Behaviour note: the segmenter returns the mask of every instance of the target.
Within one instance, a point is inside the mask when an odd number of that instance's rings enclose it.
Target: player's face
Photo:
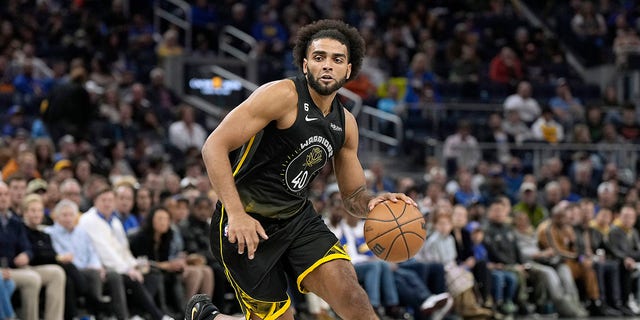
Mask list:
[[[348,61],[348,51],[346,46],[340,42],[336,40],[328,38],[320,38],[311,42],[307,51],[307,56],[304,60],[303,65],[303,71],[306,75],[310,86],[318,93],[322,95],[330,95],[342,87],[350,75],[351,69],[351,65]]]

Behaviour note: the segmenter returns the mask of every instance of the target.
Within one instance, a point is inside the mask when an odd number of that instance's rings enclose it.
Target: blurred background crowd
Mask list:
[[[367,54],[360,75],[345,86],[369,105],[403,120],[403,143],[361,156],[371,192],[404,192],[415,198],[429,224],[429,238],[417,259],[401,264],[382,263],[355,242],[362,241],[359,223],[345,213],[329,169],[314,181],[311,199],[354,258],[354,263],[373,304],[384,318],[500,318],[523,314],[630,316],[639,314],[640,223],[635,220],[640,209],[637,144],[640,134],[637,94],[621,94],[620,81],[603,86],[585,78],[567,58],[591,68],[613,66],[620,74],[640,69],[640,5],[630,0],[524,1],[520,0],[448,1],[351,1],[281,0],[259,1],[189,1],[193,48],[186,48],[185,34],[171,25],[156,31],[153,8],[164,1],[8,0],[0,9],[0,249],[0,318],[42,319],[74,319],[89,314],[99,317],[165,319],[180,316],[185,299],[197,292],[212,294],[217,305],[227,313],[240,311],[221,267],[208,252],[208,219],[217,200],[205,172],[199,150],[214,126],[205,111],[188,104],[167,84],[165,60],[185,55],[216,59],[221,28],[231,25],[256,39],[259,84],[297,74],[290,55],[297,28],[320,18],[340,19],[359,29],[367,43]],[[291,294],[300,317],[330,318],[332,312],[316,298]],[[380,121],[381,134],[392,130],[388,122]]]

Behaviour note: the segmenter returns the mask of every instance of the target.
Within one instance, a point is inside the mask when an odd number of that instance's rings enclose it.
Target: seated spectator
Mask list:
[[[521,120],[527,124],[531,124],[540,116],[541,110],[539,104],[532,96],[532,88],[530,83],[526,81],[521,81],[518,85],[516,93],[513,94],[507,97],[503,104],[505,113],[505,117],[509,111],[513,110],[517,111]]]
[[[522,212],[527,214],[532,225],[536,227],[548,216],[548,212],[543,205],[538,204],[537,193],[537,188],[535,184],[530,182],[524,182],[521,186],[519,192],[519,201],[513,208],[514,212]]]
[[[80,214],[77,204],[71,200],[63,199],[57,204],[52,213],[52,217],[54,221],[54,225],[46,228],[45,232],[50,235],[53,247],[56,253],[62,257],[70,258],[72,263],[80,272],[83,282],[82,286],[88,299],[87,306],[90,311],[96,312],[102,303],[107,301],[103,296],[103,280],[107,276],[107,272],[114,273],[104,269],[89,237],[85,231],[76,227],[77,222]]]
[[[437,262],[442,263],[445,267],[445,276],[448,286],[448,290],[454,300],[453,305],[453,309],[456,314],[464,318],[489,319],[492,317],[493,313],[490,309],[486,309],[479,304],[473,290],[475,283],[473,276],[468,270],[457,264],[456,259],[457,257],[455,239],[451,234],[452,230],[451,213],[450,209],[438,209],[433,218],[434,232],[429,236],[416,256],[416,260],[427,262]]]
[[[129,311],[126,301],[130,302],[130,307],[136,307],[149,314],[155,319],[171,319],[157,305],[148,290],[143,284],[145,278],[139,269],[141,267],[131,253],[128,240],[121,223],[114,215],[115,207],[115,194],[109,187],[103,187],[95,192],[93,206],[80,217],[78,227],[88,233],[104,267],[108,270],[113,270],[118,273],[118,277],[108,278],[108,284],[111,289],[114,311],[118,319],[129,319]]]
[[[637,218],[635,208],[625,204],[620,211],[619,219],[614,224],[611,228],[608,239],[608,243],[613,257],[618,263],[620,275],[622,294],[622,299],[628,301],[628,305],[633,311],[638,311],[638,302],[640,298],[638,291],[632,291],[634,281],[636,284],[636,289],[639,281],[637,274],[638,266],[638,261],[640,261],[640,236],[634,226]]]
[[[459,185],[459,189],[455,192],[454,197],[454,202],[463,206],[466,207],[472,204],[472,203],[479,202],[481,195],[476,191],[472,188],[471,181],[472,176],[469,172],[463,171],[458,176]]]
[[[25,130],[30,133],[31,127],[27,121],[25,117],[23,108],[18,105],[12,105],[7,111],[5,122],[0,133],[1,137],[15,137],[19,129]]]
[[[215,305],[226,305],[224,294],[233,292],[225,276],[224,269],[220,263],[214,258],[209,247],[210,238],[209,237],[209,228],[210,230],[209,220],[214,209],[214,204],[211,199],[205,196],[199,196],[193,202],[189,216],[180,223],[181,233],[184,240],[184,250],[188,255],[186,260],[195,259],[201,260],[204,257],[207,265],[211,267],[214,271],[215,284],[212,299]]]
[[[200,149],[208,135],[202,126],[196,122],[194,111],[192,106],[187,105],[183,105],[179,107],[180,120],[171,124],[169,128],[169,139],[172,145],[184,152],[189,148],[194,147]]]
[[[591,226],[593,211],[593,205],[589,202],[585,202],[570,207],[571,218],[577,238],[577,242],[578,251],[584,259],[591,259],[597,274],[600,287],[600,293],[603,300],[626,316],[636,316],[640,310],[633,310],[627,303],[627,299],[623,299],[620,283],[620,271],[618,261],[612,258],[611,249],[607,241],[608,237],[608,231],[612,218],[612,212],[607,209],[603,209],[598,212],[598,221],[595,225],[602,228],[592,228]]]
[[[45,265],[28,267],[32,263],[31,259],[35,256],[27,234],[27,228],[18,218],[9,211],[10,204],[8,187],[4,182],[0,182],[0,238],[2,242],[0,249],[0,259],[7,261],[10,279],[14,281],[21,295],[21,307],[22,313],[20,318],[26,320],[39,320],[39,300],[41,287],[45,287],[45,307],[43,316],[44,320],[58,320],[63,319],[65,299],[64,293],[65,283],[65,275],[63,269],[56,265]]]
[[[537,288],[542,288],[542,298],[549,297],[561,317],[584,317],[588,316],[588,312],[581,306],[579,293],[568,265],[562,263],[552,249],[541,250],[538,246],[538,240],[535,231],[530,222],[527,214],[520,212],[516,212],[514,218],[514,230],[518,246],[524,259],[531,268],[529,273],[533,276],[531,283]],[[545,301],[537,299],[536,303],[539,310],[543,310]],[[534,292],[539,291],[534,289]]]
[[[9,188],[10,204],[10,208],[11,212],[21,219],[23,218],[22,201],[25,196],[26,196],[27,180],[25,177],[20,174],[13,174],[6,182]]]
[[[531,130],[520,117],[520,114],[517,110],[513,109],[505,112],[505,119],[502,123],[502,129],[507,135],[510,141],[514,141],[518,144],[520,144],[527,140],[531,139],[532,135],[532,131]]]
[[[147,223],[141,229],[130,236],[131,251],[135,257],[147,256],[153,267],[159,269],[163,274],[166,298],[174,297],[171,293],[176,292],[176,287],[185,294],[180,298],[178,306],[182,307],[190,297],[197,293],[204,293],[211,297],[213,290],[213,271],[201,261],[196,264],[188,265],[185,256],[171,247],[174,237],[179,235],[173,233],[171,229],[171,217],[169,211],[161,206],[151,210]]]
[[[41,178],[41,174],[37,170],[38,165],[36,156],[33,152],[28,150],[25,150],[18,153],[17,157],[11,159],[2,169],[2,181],[8,182],[10,177],[15,174],[24,177],[24,179],[30,180],[34,178]]]
[[[458,124],[457,133],[450,135],[445,139],[443,147],[443,156],[446,161],[448,174],[456,173],[459,168],[470,169],[475,168],[479,161],[480,161],[481,155],[477,139],[471,135],[471,123],[462,119]]]
[[[570,128],[574,123],[583,121],[585,117],[585,108],[582,102],[579,98],[574,97],[568,83],[565,78],[561,78],[556,81],[556,96],[552,97],[549,102],[549,106],[561,124],[566,128]]]
[[[482,65],[480,58],[478,57],[476,48],[471,45],[462,45],[461,56],[455,58],[452,62],[451,71],[449,75],[449,81],[452,83],[458,83],[462,84],[462,96],[469,98],[476,98],[478,95],[479,82]]]
[[[520,60],[512,49],[508,47],[503,47],[499,53],[491,61],[489,67],[489,79],[493,82],[499,84],[508,85],[512,87],[516,86],[517,82],[521,80],[523,76],[522,68]]]
[[[492,307],[491,296],[491,275],[487,265],[487,260],[478,260],[474,253],[474,245],[470,231],[467,229],[468,221],[468,212],[465,206],[459,205],[455,205],[452,212],[452,235],[455,241],[456,246],[457,260],[457,264],[469,270],[473,273],[477,290],[480,294],[481,301],[485,307]]]
[[[581,2],[578,10],[571,20],[571,28],[573,32],[578,39],[579,48],[578,49],[587,60],[587,64],[590,65],[598,64],[602,61],[601,50],[604,45],[604,37],[606,36],[607,30],[606,23],[603,15],[596,11],[593,2]]]
[[[116,198],[116,209],[115,213],[118,218],[121,222],[126,233],[128,234],[134,232],[141,226],[135,214],[133,214],[132,210],[134,206],[134,190],[132,186],[127,184],[118,186],[115,190]]]
[[[564,130],[562,125],[554,120],[553,112],[550,108],[544,107],[541,116],[533,123],[531,128],[532,132],[532,137],[537,140],[541,141],[545,141],[549,143],[555,144],[564,141]]]
[[[62,285],[65,289],[65,295],[64,320],[70,320],[78,316],[77,299],[78,296],[87,296],[87,281],[81,273],[72,262],[74,258],[72,254],[59,254],[54,250],[52,241],[50,236],[39,229],[42,223],[44,215],[44,207],[41,196],[34,194],[30,194],[25,197],[22,204],[24,215],[24,222],[27,229],[27,236],[32,245],[33,257],[29,264],[33,266],[52,267],[56,265],[63,267],[66,277],[58,276],[63,282],[66,278],[66,286]]]
[[[630,103],[625,103],[622,108],[621,124],[618,127],[618,132],[620,136],[630,142],[635,143],[639,142],[640,136],[640,125],[637,119],[637,113],[634,105]]]
[[[615,55],[615,62],[618,67],[623,70],[629,68],[629,57],[633,55],[638,56],[640,55],[640,39],[637,33],[633,28],[629,27],[619,28],[618,27],[616,36],[613,43],[613,51]]]
[[[411,61],[410,68],[406,76],[408,80],[407,81],[406,93],[404,99],[404,103],[410,104],[418,102],[419,100],[420,93],[426,84],[430,84],[433,89],[435,85],[435,76],[431,69],[429,58],[424,52],[418,52],[413,57]],[[437,93],[433,95],[437,98]]]
[[[162,39],[158,44],[156,48],[156,52],[159,58],[159,62],[162,62],[162,59],[181,55],[183,53],[184,49],[180,44],[178,40],[179,34],[175,29],[169,29],[163,34]]]
[[[562,193],[560,183],[554,180],[548,182],[544,187],[544,205],[547,209],[552,208],[559,203],[562,199]]]
[[[526,274],[520,250],[517,246],[515,234],[511,225],[507,223],[509,213],[507,208],[503,202],[497,201],[489,205],[487,217],[489,223],[486,228],[484,240],[488,256],[488,265],[492,275],[492,293],[495,305],[498,310],[506,314],[512,314],[516,312],[521,308],[521,313],[527,313],[531,311],[527,304],[528,296],[525,278]]]
[[[588,127],[591,138],[593,142],[598,142],[602,139],[603,133],[603,128],[605,121],[602,108],[598,105],[594,105],[587,109],[586,118],[586,126]]]
[[[561,203],[555,206],[552,210],[551,219],[548,224],[540,225],[537,230],[538,239],[541,250],[552,248],[555,254],[560,256],[562,261],[568,265],[574,278],[580,280],[585,289],[585,293],[588,300],[587,304],[590,315],[609,316],[621,316],[620,312],[609,307],[601,298],[599,285],[591,259],[581,259],[576,244],[577,238],[572,226],[570,225],[566,210],[566,205]]]

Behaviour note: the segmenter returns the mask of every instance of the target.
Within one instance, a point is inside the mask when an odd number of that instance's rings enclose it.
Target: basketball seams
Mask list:
[[[386,231],[377,235],[373,238],[369,239],[369,242],[374,241],[383,236],[388,234],[389,233],[394,232],[396,228],[391,228]],[[397,228],[401,231],[399,232],[403,232],[401,227],[409,224],[414,222],[415,221],[424,219],[423,217],[419,217],[405,222],[401,224],[400,225],[399,223]],[[390,222],[391,220],[387,221],[380,221],[381,222]],[[374,219],[371,221],[379,221],[379,220]]]
[[[387,261],[405,261],[413,256],[413,252],[417,247],[426,237],[424,233],[419,231],[420,227],[416,227],[417,222],[422,225],[424,231],[424,218],[420,212],[416,210],[412,211],[410,205],[403,201],[395,202],[388,200],[381,202],[385,207],[379,206],[376,212],[365,218],[365,239],[368,246],[373,246],[372,250],[380,258]],[[379,256],[374,249],[382,250]],[[404,244],[398,244],[398,240],[404,242]],[[372,233],[383,230],[378,234]],[[379,247],[380,244],[384,244],[384,247]]]

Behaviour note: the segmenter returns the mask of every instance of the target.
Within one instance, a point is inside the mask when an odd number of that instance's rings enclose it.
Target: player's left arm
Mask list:
[[[376,205],[386,200],[390,200],[394,202],[402,200],[416,207],[416,203],[409,197],[401,193],[385,193],[375,196],[367,189],[366,182],[363,169],[357,155],[359,134],[356,121],[353,115],[349,112],[345,110],[345,142],[343,146],[334,158],[334,168],[337,181],[345,208],[350,214],[360,217],[366,217],[371,209]]]

